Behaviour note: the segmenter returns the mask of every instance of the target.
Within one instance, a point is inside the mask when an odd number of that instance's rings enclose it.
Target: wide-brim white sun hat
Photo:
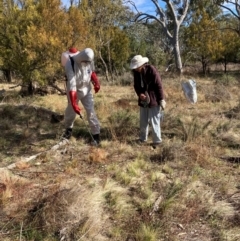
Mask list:
[[[146,57],[142,57],[142,55],[137,55],[133,57],[130,64],[130,69],[134,69],[138,68],[148,62],[149,62],[149,59]]]

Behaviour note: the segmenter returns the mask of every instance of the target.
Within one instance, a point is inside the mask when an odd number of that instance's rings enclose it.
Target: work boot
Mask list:
[[[93,138],[95,142],[95,144],[99,145],[100,143],[100,135],[99,134],[95,134],[94,136],[93,134]]]
[[[161,143],[161,142],[157,143],[152,143],[152,148],[155,149],[162,144]]]
[[[65,131],[65,132],[62,137],[66,139],[70,139],[70,138],[72,135],[72,128],[67,128]]]

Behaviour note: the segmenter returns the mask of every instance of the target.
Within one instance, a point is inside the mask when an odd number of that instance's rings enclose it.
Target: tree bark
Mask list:
[[[111,54],[110,47],[110,40],[107,44],[108,54],[108,59],[109,65],[110,75],[113,83],[114,80],[112,68]]]
[[[5,78],[8,83],[11,83],[12,82],[12,78],[11,71],[9,70],[5,70],[7,69],[3,70],[3,73]]]
[[[99,52],[99,56],[105,68],[105,72],[106,80],[109,82],[108,68],[106,63],[102,57],[101,52],[100,50]]]
[[[174,42],[173,45],[174,49],[173,47],[175,62],[175,63],[177,70],[178,74],[181,75],[183,70],[181,69],[183,68],[182,63],[180,51],[179,42],[179,27],[178,25],[174,27],[173,42]]]

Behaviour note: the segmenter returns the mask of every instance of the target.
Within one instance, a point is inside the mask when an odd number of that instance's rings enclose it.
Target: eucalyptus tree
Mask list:
[[[224,71],[227,72],[227,65],[230,63],[235,63],[240,61],[240,40],[239,35],[236,31],[232,31],[232,29],[228,26],[233,26],[237,24],[238,20],[232,15],[228,16],[223,15],[220,21],[218,22],[220,26],[219,27],[220,29],[224,29],[224,31],[220,31],[221,37],[220,42],[221,40],[222,45],[222,49],[221,56],[217,62],[221,62],[224,66]]]
[[[209,65],[213,62],[220,58],[223,50],[219,25],[219,17],[221,13],[220,9],[211,4],[208,0],[202,0],[198,2],[195,1],[190,7],[191,12],[191,21],[188,27],[184,29],[184,33],[185,47],[185,55],[191,55],[191,59],[195,61],[200,61],[202,65],[202,70],[205,75]]]
[[[92,40],[88,43],[95,49],[97,57],[100,61],[100,66],[104,71],[107,81],[110,81],[109,73],[111,76],[112,81],[114,77],[113,72],[114,69],[119,67],[119,60],[122,59],[121,62],[126,62],[128,58],[129,50],[129,45],[126,34],[123,29],[125,24],[127,11],[121,0],[98,0],[92,1],[86,0],[82,0],[78,7],[83,14],[90,26],[91,32],[89,38]],[[119,53],[119,49],[121,49],[121,58]],[[121,48],[119,47],[121,44]]]
[[[213,3],[228,11],[239,20],[240,20],[240,0],[212,0]]]
[[[227,29],[230,29],[238,33],[239,37],[240,35],[240,0],[212,0],[212,2],[218,6],[220,6],[222,9],[227,10],[228,14],[232,15],[233,16],[239,21],[234,24],[232,25],[228,25]]]
[[[154,6],[156,10],[156,14],[154,15],[149,13],[137,12],[135,19],[136,22],[147,23],[154,20],[159,24],[159,28],[163,30],[164,34],[166,35],[170,42],[174,56],[175,62],[176,67],[179,74],[181,75],[182,71],[182,62],[179,43],[179,34],[180,28],[187,14],[190,2],[190,0],[150,0]],[[165,9],[163,9],[162,4],[166,4]]]
[[[148,29],[148,34],[145,39],[146,43],[146,53],[149,58],[153,64],[157,66],[160,65],[168,65],[169,61],[171,58],[171,50],[169,47],[169,42],[168,38],[164,35],[162,31],[160,33],[158,23],[155,22],[157,21],[153,21],[146,25]]]
[[[139,23],[134,23],[136,24],[129,24],[129,25],[125,27],[124,31],[125,31],[130,41],[130,56],[133,57],[137,53],[142,55],[146,55],[147,48],[146,44],[146,40],[150,34],[149,31],[149,29],[147,25],[143,25]]]

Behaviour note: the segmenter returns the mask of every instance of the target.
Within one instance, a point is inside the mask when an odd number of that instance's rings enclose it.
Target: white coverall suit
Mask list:
[[[65,72],[67,79],[67,87],[68,105],[65,111],[65,128],[73,128],[74,121],[77,113],[74,109],[74,104],[71,98],[70,94],[76,92],[75,102],[80,113],[80,108],[78,107],[78,103],[80,100],[86,111],[87,118],[92,134],[95,135],[100,133],[100,124],[94,110],[94,101],[92,91],[91,92],[92,87],[92,83],[91,76],[94,70],[94,62],[93,64],[94,54],[91,48],[87,48],[82,51],[72,56],[74,63],[74,69],[70,60],[70,59],[66,62],[65,67]],[[89,62],[82,62],[87,61]]]

